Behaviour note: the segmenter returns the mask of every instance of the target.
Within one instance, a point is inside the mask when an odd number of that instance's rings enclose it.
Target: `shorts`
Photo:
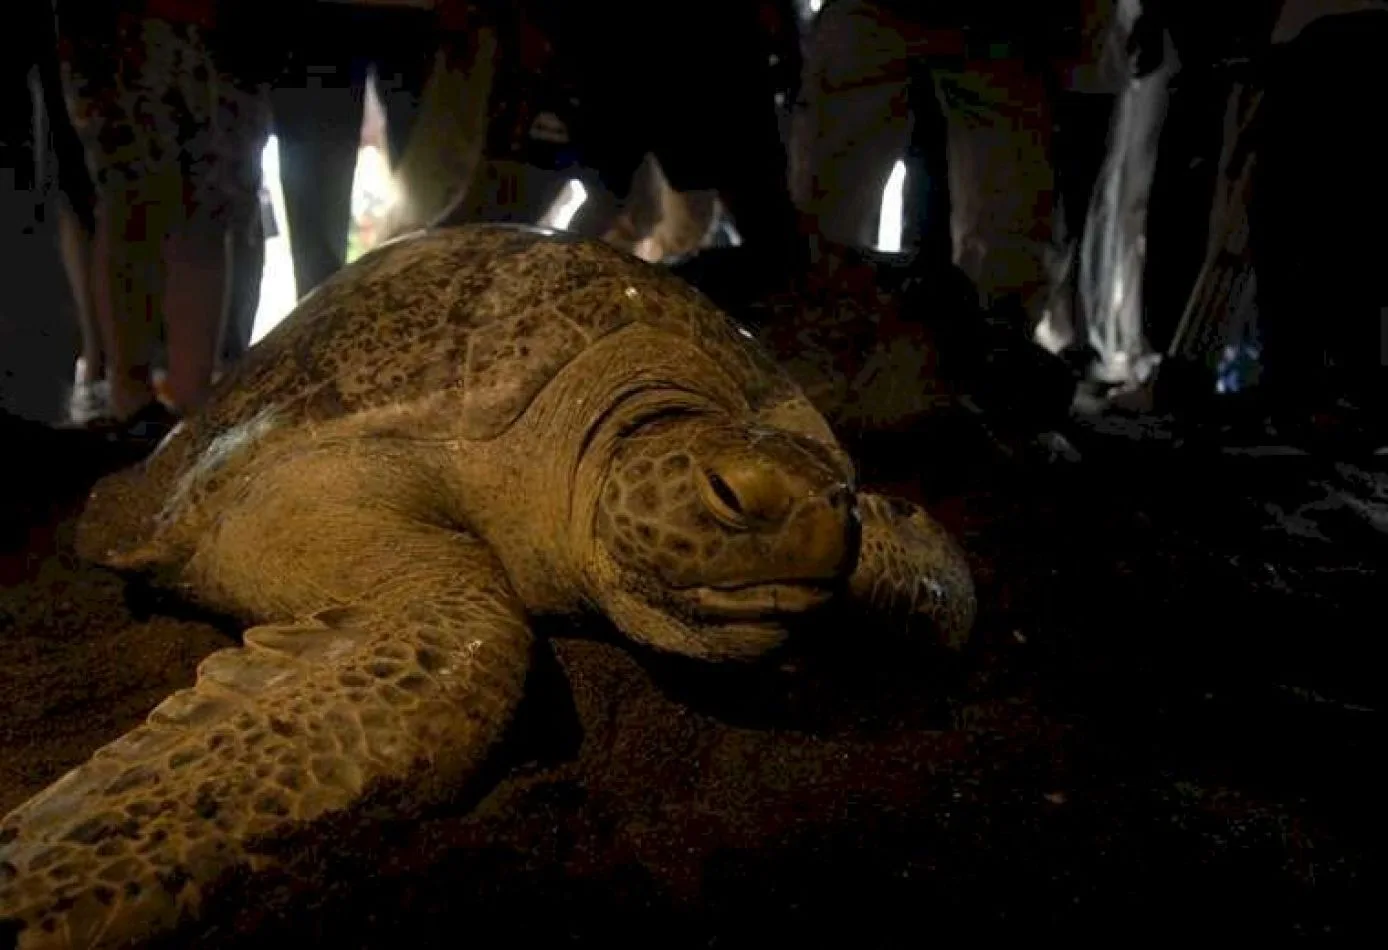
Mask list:
[[[257,211],[260,180],[260,156],[269,132],[269,113],[264,88],[220,68],[202,27],[147,17],[120,16],[102,36],[91,33],[62,36],[63,82],[71,119],[84,148],[88,168],[102,200],[132,207],[169,205],[186,220],[232,222]]]

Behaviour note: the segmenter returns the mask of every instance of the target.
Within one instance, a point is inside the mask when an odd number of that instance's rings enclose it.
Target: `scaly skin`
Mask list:
[[[200,664],[196,686],[173,694],[152,712],[147,723],[98,751],[92,759],[10,814],[0,829],[0,909],[23,926],[19,947],[128,946],[167,933],[195,914],[223,876],[237,870],[262,870],[276,862],[275,839],[309,830],[332,816],[363,814],[385,794],[399,813],[411,814],[458,792],[506,726],[524,685],[531,640],[523,609],[487,547],[467,535],[359,518],[333,540],[354,542],[372,553],[373,570],[324,573],[294,562],[292,550],[273,542],[259,550],[269,569],[294,572],[298,581],[333,593],[327,599],[305,598],[300,619],[253,627],[241,647],[215,652]],[[351,595],[347,582],[368,592]]]
[[[245,645],[208,657],[194,687],[171,696],[139,727],[0,821],[0,931],[27,948],[117,946],[179,932],[232,873],[250,880],[331,823],[372,820],[384,807],[406,818],[462,790],[501,735],[522,691],[531,643],[528,617],[598,610],[633,640],[712,661],[753,661],[783,647],[811,611],[843,597],[877,619],[957,645],[973,620],[973,587],[960,551],[919,508],[855,492],[853,469],[820,414],[739,328],[678,279],[602,246],[514,228],[484,227],[422,234],[381,248],[319,289],[227,377],[206,407],[175,432],[147,464],[99,484],[79,529],[79,551],[111,566],[146,571],[192,598],[246,620]]]

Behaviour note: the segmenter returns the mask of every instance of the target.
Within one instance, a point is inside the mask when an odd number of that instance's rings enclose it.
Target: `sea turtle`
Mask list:
[[[530,228],[478,226],[420,232],[382,246],[316,290],[219,385],[210,403],[175,429],[144,465],[99,482],[78,527],[78,552],[117,568],[141,571],[249,624],[243,645],[207,656],[192,687],[171,695],[139,725],[0,822],[0,915],[20,947],[128,945],[189,921],[226,873],[253,874],[273,862],[265,845],[355,815],[408,814],[462,786],[502,733],[521,695],[533,642],[528,616],[596,611],[636,642],[715,662],[773,657],[809,612],[838,598],[909,630],[960,642],[976,610],[970,573],[956,544],[916,505],[855,492],[853,469],[822,417],[740,327],[679,279],[604,245]]]

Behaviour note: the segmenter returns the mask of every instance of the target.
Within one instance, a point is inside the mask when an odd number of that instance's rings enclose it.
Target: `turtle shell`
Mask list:
[[[280,424],[325,420],[390,404],[408,403],[447,390],[461,390],[464,434],[474,440],[492,439],[510,427],[555,374],[590,344],[629,323],[644,322],[695,341],[715,357],[756,406],[792,387],[775,363],[742,330],[699,293],[666,272],[595,241],[579,240],[541,229],[491,225],[423,231],[377,249],[318,288],[229,374],[193,426],[205,439],[246,422],[272,406]]]
[[[272,431],[279,440],[301,428],[389,406],[406,406],[453,391],[450,434],[481,442],[505,433],[552,378],[590,344],[627,325],[640,321],[692,341],[732,378],[754,410],[792,399],[799,390],[744,329],[736,325],[706,298],[668,272],[602,244],[536,228],[501,225],[474,225],[418,232],[374,250],[313,291],[220,382],[208,403],[174,431],[119,498],[143,524],[173,510],[171,499],[193,470],[210,475],[223,461]]]

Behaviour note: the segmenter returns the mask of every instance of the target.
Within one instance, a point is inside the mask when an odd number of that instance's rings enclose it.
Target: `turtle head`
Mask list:
[[[779,647],[803,620],[845,586],[858,556],[859,524],[851,467],[833,447],[794,433],[702,415],[678,415],[649,423],[621,440],[606,471],[593,514],[590,594],[625,635],[664,650],[711,659],[754,659]]]

